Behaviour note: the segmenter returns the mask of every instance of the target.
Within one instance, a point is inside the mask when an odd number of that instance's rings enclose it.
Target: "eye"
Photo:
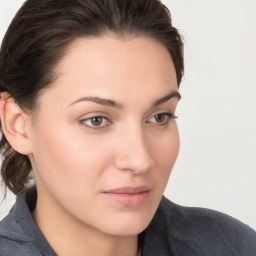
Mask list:
[[[109,125],[109,120],[107,118],[100,116],[95,116],[93,117],[87,118],[80,121],[81,124],[89,128],[101,128],[105,127]]]
[[[160,113],[158,114],[157,114],[148,119],[147,123],[154,123],[163,125],[165,124],[169,124],[167,123],[171,120],[169,119],[173,119],[177,118],[174,114],[168,113]]]

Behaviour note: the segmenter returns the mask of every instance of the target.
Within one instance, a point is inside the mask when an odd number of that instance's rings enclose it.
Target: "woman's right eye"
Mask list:
[[[81,124],[89,128],[97,129],[98,128],[103,128],[109,125],[110,121],[106,118],[101,116],[92,116],[94,117],[87,118],[80,121]]]

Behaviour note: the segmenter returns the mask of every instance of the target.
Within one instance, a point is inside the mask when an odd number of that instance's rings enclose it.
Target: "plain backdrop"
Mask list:
[[[177,111],[181,142],[180,154],[171,176],[165,195],[178,204],[184,205],[210,208],[224,212],[241,220],[256,229],[256,107],[256,0],[165,0],[164,2],[170,10],[173,18],[173,23],[181,32],[185,41],[185,75],[180,89],[182,98]],[[24,1],[20,0],[0,0],[0,42],[16,11]],[[15,200],[14,196],[9,193],[7,199],[0,206],[0,219],[5,216]]]

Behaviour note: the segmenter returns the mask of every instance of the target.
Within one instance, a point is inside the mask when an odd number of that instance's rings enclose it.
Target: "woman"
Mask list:
[[[2,129],[1,151],[3,156],[2,178],[8,188],[17,195],[17,201],[11,212],[0,224],[0,255],[166,255],[256,255],[256,233],[251,229],[233,218],[209,210],[183,207],[174,204],[162,196],[179,150],[179,137],[175,119],[175,110],[180,98],[178,89],[183,75],[183,43],[177,30],[172,25],[170,15],[166,7],[157,0],[122,1],[118,0],[28,0],[16,15],[3,41],[0,58],[1,119]],[[29,186],[32,169],[36,186]]]

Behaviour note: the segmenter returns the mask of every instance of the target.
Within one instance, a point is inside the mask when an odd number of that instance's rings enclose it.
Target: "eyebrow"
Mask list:
[[[75,101],[68,106],[70,106],[80,102],[86,101],[90,101],[104,106],[107,106],[121,109],[123,106],[122,104],[112,100],[108,99],[101,98],[99,97],[89,96],[87,97],[83,97]]]
[[[172,98],[177,98],[179,101],[181,98],[181,96],[179,92],[178,91],[174,91],[170,93],[154,102],[152,105],[154,107],[155,107],[171,99]]]
[[[86,96],[88,97],[83,97],[75,101],[68,106],[71,106],[79,102],[88,101],[93,102],[101,105],[111,107],[120,109],[124,107],[123,106],[121,103],[108,99],[98,97],[94,96]],[[173,91],[175,92],[172,92],[163,97],[152,103],[152,107],[155,107],[171,99],[172,98],[177,98],[179,101],[181,98],[181,96],[179,92],[177,91]]]

